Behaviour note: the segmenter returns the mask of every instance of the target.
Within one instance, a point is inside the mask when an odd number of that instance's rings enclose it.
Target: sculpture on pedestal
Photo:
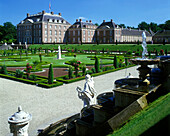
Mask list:
[[[21,106],[18,107],[18,112],[15,113],[15,114],[8,118],[8,122],[10,125],[10,132],[13,133],[13,136],[28,136],[28,132],[29,122],[32,118],[32,115],[27,113],[23,111],[22,110]]]
[[[61,59],[61,49],[59,44],[58,49],[57,59]]]
[[[145,56],[147,53],[147,48],[146,39],[146,35],[144,31],[143,30],[142,37],[142,44],[143,50],[142,55],[142,59],[146,59],[146,56]]]
[[[79,86],[75,89],[78,91],[78,97],[83,100],[84,104],[84,107],[90,107],[90,105],[96,104],[96,96],[97,96],[94,86],[93,76],[91,79],[91,76],[88,74],[85,76],[86,82],[84,85],[84,90],[82,90]]]

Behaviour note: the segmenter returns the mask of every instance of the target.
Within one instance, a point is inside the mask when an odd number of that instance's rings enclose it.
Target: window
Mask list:
[[[90,38],[88,38],[88,42],[90,42]]]
[[[47,42],[47,38],[45,38],[45,42]]]
[[[61,29],[61,26],[59,26],[59,29]]]
[[[106,35],[104,30],[103,32],[103,36],[105,36]]]
[[[83,30],[83,35],[85,35],[85,30]]]
[[[59,31],[59,35],[61,35],[61,31]]]
[[[50,25],[50,30],[52,27],[52,25]]]
[[[41,36],[41,30],[39,30],[39,36]]]
[[[57,38],[55,38],[55,43],[57,43]]]
[[[64,31],[66,28],[66,26],[64,26]]]
[[[57,29],[57,25],[55,25],[55,29]]]
[[[59,42],[61,43],[61,38],[59,38]]]
[[[99,36],[99,31],[97,31],[97,35]]]
[[[73,31],[73,36],[75,36],[75,31]]]
[[[105,38],[104,36],[103,40],[104,44],[106,42]]]
[[[83,42],[85,42],[85,38],[83,38]]]
[[[80,38],[78,36],[78,42],[80,42]]]
[[[91,35],[93,35],[93,31],[91,31]]]
[[[47,29],[47,25],[45,25],[45,29]]]
[[[55,35],[57,35],[57,31],[55,29]]]
[[[50,36],[50,43],[52,43],[52,38]]]
[[[110,37],[110,44],[112,41],[112,37]]]
[[[80,35],[80,31],[78,29],[78,37]]]
[[[110,36],[112,36],[112,29],[110,32]]]
[[[41,38],[39,38],[39,43],[41,43]]]
[[[50,30],[50,35],[52,35],[52,30]]]
[[[90,36],[90,31],[88,31],[88,35]]]
[[[45,30],[45,35],[47,35],[47,30]]]
[[[39,28],[41,28],[41,25],[39,25]]]
[[[73,42],[75,42],[75,38],[73,38]]]

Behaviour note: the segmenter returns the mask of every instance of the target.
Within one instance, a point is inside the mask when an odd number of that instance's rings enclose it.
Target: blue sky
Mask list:
[[[138,24],[143,21],[148,22],[146,23],[154,22],[158,24],[164,23],[165,21],[170,20],[170,0],[1,0],[0,3],[0,25],[3,25],[4,22],[11,22],[15,25],[25,18],[27,13],[34,14],[35,14],[44,10],[49,13],[49,2],[51,2],[51,9],[54,13],[58,13],[60,12],[62,13],[62,17],[72,24],[74,23],[77,18],[82,17],[86,19],[84,20],[92,20],[93,23],[99,23],[99,24],[104,20],[109,21],[111,18],[117,24],[124,24],[127,26],[132,26],[137,27]]]

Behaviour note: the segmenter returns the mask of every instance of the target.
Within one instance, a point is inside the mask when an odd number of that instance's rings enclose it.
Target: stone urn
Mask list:
[[[12,116],[8,118],[8,122],[10,126],[10,132],[13,133],[13,136],[28,136],[28,132],[29,122],[32,118],[32,115],[23,111],[22,110],[21,106],[18,107],[18,112],[14,113],[14,115],[12,115]]]

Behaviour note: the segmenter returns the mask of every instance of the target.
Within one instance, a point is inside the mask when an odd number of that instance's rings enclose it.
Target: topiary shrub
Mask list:
[[[119,67],[118,64],[119,66],[118,61],[116,55],[114,57],[114,67],[117,68]]]
[[[95,69],[96,73],[99,73],[100,67],[100,62],[98,57],[95,57]]]
[[[0,73],[3,74],[7,75],[8,73],[6,67],[6,65],[3,65],[1,68]]]
[[[36,81],[37,79],[36,75],[34,74],[32,75],[30,75],[29,78],[31,80]]]
[[[96,73],[96,69],[94,67],[92,68],[91,69],[92,73]]]
[[[86,75],[86,67],[84,65],[82,68],[83,76]]]
[[[69,67],[68,75],[69,79],[73,78],[73,71],[72,67]]]
[[[48,75],[48,82],[49,84],[53,84],[54,77],[53,72],[53,67],[51,63],[50,65]]]
[[[16,69],[16,71],[15,76],[19,78],[22,78],[24,73],[22,73],[24,72],[19,69]]]

